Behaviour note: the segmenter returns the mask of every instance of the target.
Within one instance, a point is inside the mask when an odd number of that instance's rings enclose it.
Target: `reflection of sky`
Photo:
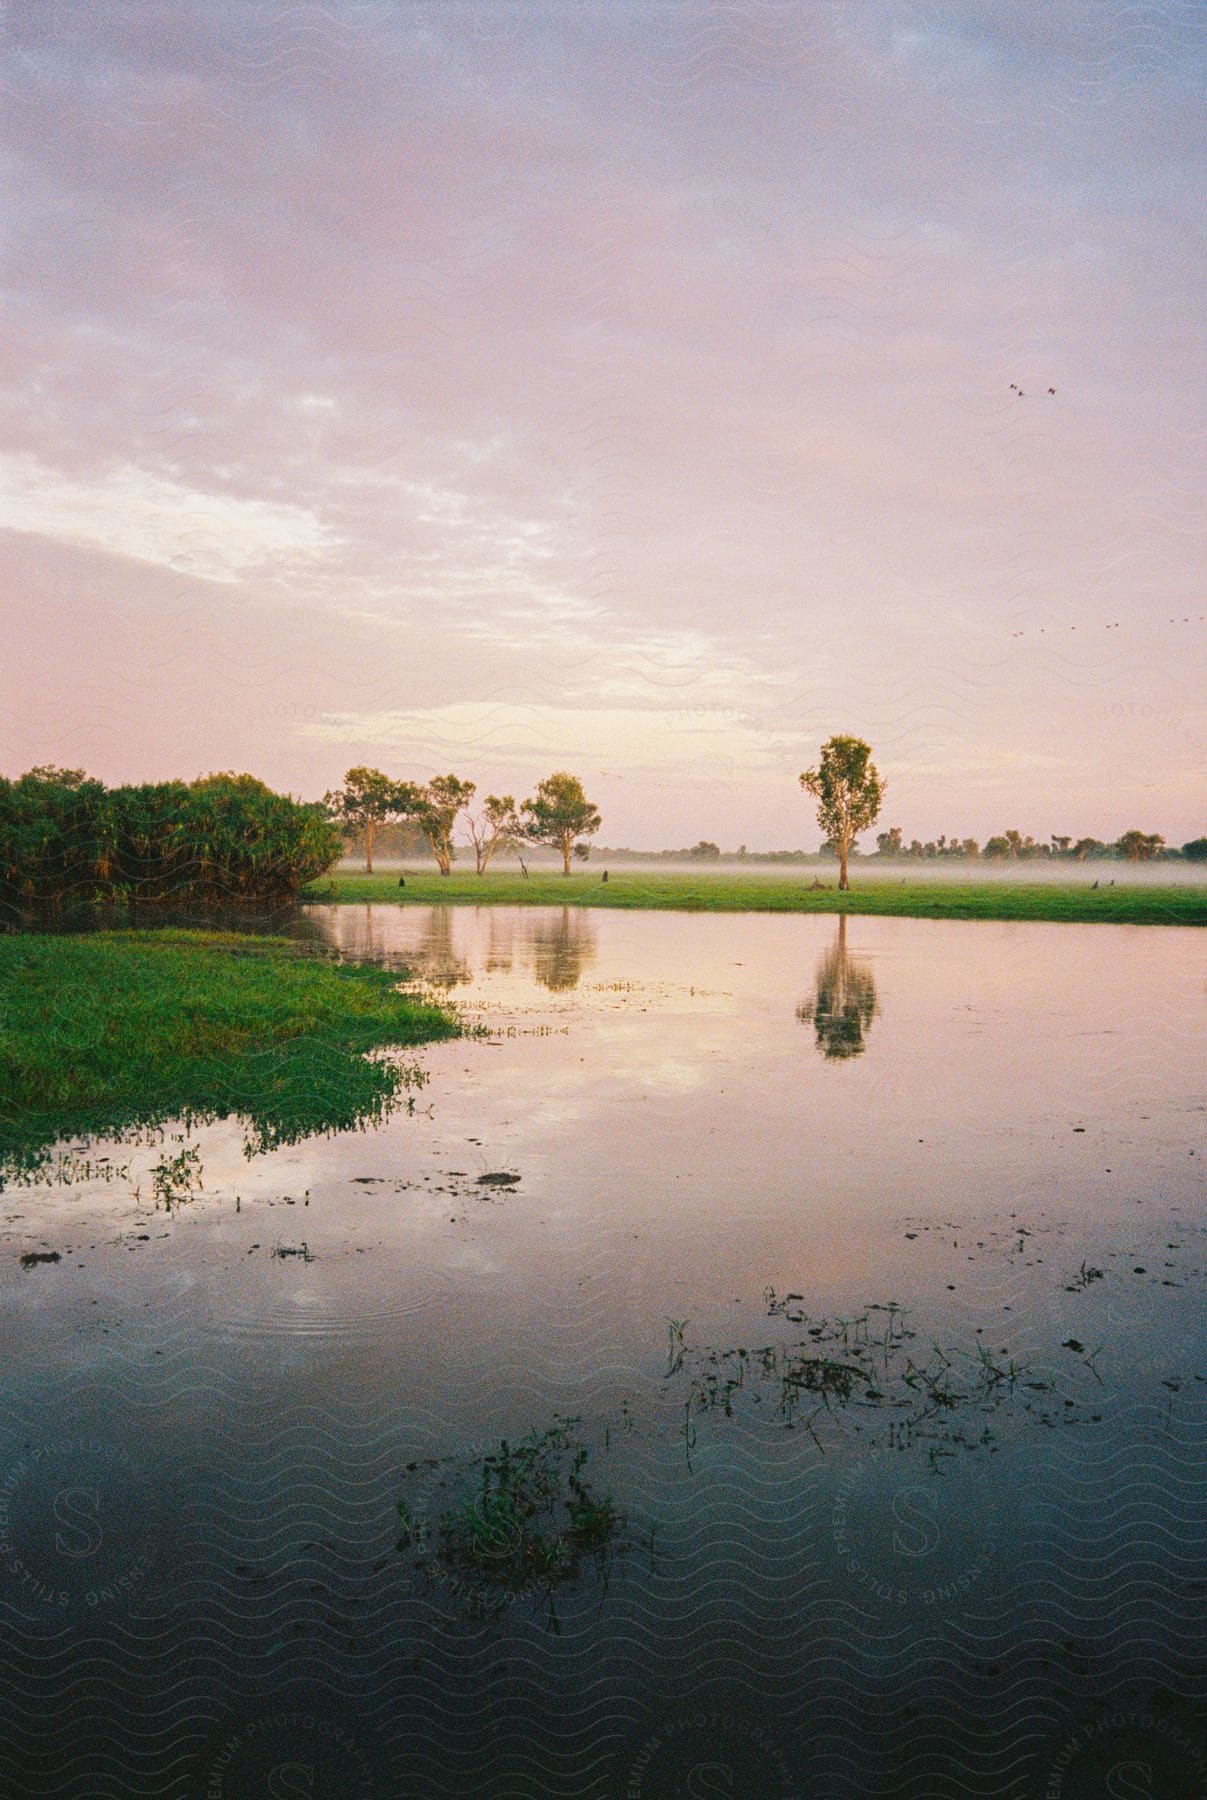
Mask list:
[[[130,1150],[131,1179],[93,1188],[12,1189],[13,1242],[118,1243],[116,1267],[85,1250],[59,1328],[90,1321],[90,1300],[136,1295],[151,1272],[212,1330],[273,1333],[350,1332],[366,1351],[384,1330],[429,1329],[435,1308],[445,1344],[488,1297],[493,1316],[474,1319],[474,1336],[498,1340],[599,1257],[615,1258],[622,1291],[648,1290],[654,1318],[673,1294],[741,1293],[812,1280],[863,1295],[926,1283],[954,1254],[962,1304],[967,1260],[923,1236],[903,1255],[903,1215],[961,1224],[1023,1209],[1088,1234],[1136,1229],[1136,1197],[1161,1193],[1163,1206],[1192,1200],[1197,1113],[1189,1075],[1203,1020],[1191,934],[1171,930],[849,919],[847,951],[875,970],[879,1013],[861,1057],[836,1065],[818,1057],[795,1012],[836,932],[832,918],[604,913],[579,915],[576,941],[591,952],[578,988],[551,994],[534,979],[534,945],[565,922],[562,909],[380,908],[315,913],[343,949],[394,956],[422,977],[427,955],[458,960],[470,978],[452,996],[492,1026],[492,1042],[467,1039],[422,1050],[432,1081],[415,1095],[416,1109],[373,1131],[312,1140],[248,1161],[236,1125],[200,1129],[205,1191],[169,1218],[148,1205],[159,1142]],[[477,1176],[500,1169],[521,1174],[519,1188],[484,1194]],[[317,1262],[273,1260],[273,1246],[307,1242]],[[38,1307],[46,1290],[27,1280],[15,1293],[21,1308]]]
[[[873,739],[905,835],[1161,829],[1176,842],[1202,829],[1196,778],[1207,736],[1195,667],[1204,629],[1192,597],[1197,268],[1194,7],[1143,15],[1004,4],[729,9],[702,24],[695,8],[223,8],[188,0],[169,8],[12,7],[6,24],[7,339],[0,375],[0,555],[7,599],[5,772],[52,758],[119,779],[249,766],[291,792],[319,793],[362,759],[422,777],[449,766],[517,796],[558,765],[582,772],[611,842],[816,843],[794,778],[830,730],[853,727]]]

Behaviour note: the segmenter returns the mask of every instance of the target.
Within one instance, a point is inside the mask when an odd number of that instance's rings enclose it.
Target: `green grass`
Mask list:
[[[844,895],[836,891],[836,875],[826,875],[830,887],[813,890],[814,871],[780,876],[647,872],[630,866],[611,869],[606,884],[597,872],[533,871],[527,880],[510,871],[489,871],[483,878],[464,871],[443,879],[435,871],[407,872],[405,889],[399,889],[397,871],[371,876],[341,870],[309,886],[301,896],[307,902],[362,903],[563,905],[685,911],[875,914],[940,919],[1207,925],[1207,886],[1124,886],[1091,888],[1091,875],[1061,884],[991,879],[965,883],[854,876],[854,887]]]
[[[128,931],[81,936],[15,935],[0,937],[0,1168],[36,1166],[47,1146],[70,1135],[118,1133],[176,1117],[197,1120],[239,1115],[249,1122],[249,1148],[261,1148],[326,1130],[345,1129],[383,1116],[420,1074],[395,1062],[366,1058],[366,1051],[455,1035],[460,1028],[453,1013],[397,991],[395,976],[375,966],[344,964],[307,953],[289,939],[216,932]]]

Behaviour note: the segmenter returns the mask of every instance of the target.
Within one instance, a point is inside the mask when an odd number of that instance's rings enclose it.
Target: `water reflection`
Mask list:
[[[875,982],[869,965],[848,952],[846,942],[847,919],[843,914],[839,919],[836,939],[815,966],[815,992],[796,1009],[798,1020],[815,1026],[817,1048],[826,1059],[850,1059],[864,1052],[865,1036],[878,1009]]]
[[[466,984],[473,978],[467,959],[457,949],[454,939],[454,909],[449,906],[437,906],[430,909],[430,918],[424,944],[423,973],[424,979],[433,986],[447,990]]]
[[[599,927],[588,910],[576,907],[519,909],[443,905],[406,908],[403,913],[381,907],[341,907],[323,922],[329,944],[343,955],[378,961],[409,972],[431,987],[447,991],[469,985],[483,975],[515,976],[534,981],[551,993],[572,992],[597,958]]]
[[[532,934],[533,970],[536,980],[551,992],[569,991],[577,987],[585,968],[593,964],[597,950],[596,928],[585,910],[566,906],[561,909],[560,917],[543,919]]]

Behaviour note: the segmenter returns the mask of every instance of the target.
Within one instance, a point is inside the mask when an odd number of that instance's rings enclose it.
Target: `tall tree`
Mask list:
[[[411,808],[412,815],[426,837],[433,852],[440,874],[446,877],[451,874],[451,863],[454,857],[453,834],[459,816],[467,807],[476,792],[476,783],[461,780],[452,774],[435,777],[419,790],[416,804]]]
[[[484,874],[496,849],[505,849],[519,837],[520,828],[513,796],[488,795],[480,813],[475,816],[467,814],[467,826],[475,853],[476,873],[480,876]]]
[[[839,890],[848,890],[848,860],[852,844],[857,834],[875,824],[886,787],[872,761],[870,745],[856,737],[839,734],[831,737],[822,747],[819,766],[800,774],[800,785],[818,800],[817,818],[819,826],[836,848],[840,862]]]
[[[600,813],[586,797],[580,780],[567,772],[557,772],[539,782],[535,797],[526,799],[521,809],[521,833],[528,841],[550,845],[561,850],[563,857],[563,875],[569,876],[571,856],[576,840],[598,832],[602,822]]]
[[[346,772],[342,789],[327,792],[324,802],[330,816],[344,828],[364,835],[367,873],[373,874],[373,848],[378,831],[384,824],[406,816],[416,804],[417,791],[412,784],[393,780],[380,770],[358,765]]]

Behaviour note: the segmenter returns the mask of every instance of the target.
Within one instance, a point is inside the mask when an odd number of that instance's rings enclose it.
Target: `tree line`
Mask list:
[[[508,849],[519,851],[527,844],[544,844],[562,852],[564,875],[569,875],[572,855],[585,853],[585,840],[599,830],[602,816],[586,796],[580,779],[561,770],[539,781],[536,792],[517,807],[514,796],[489,794],[475,807],[477,785],[452,774],[435,777],[425,783],[398,780],[373,767],[358,766],[346,771],[342,788],[328,792],[323,803],[332,822],[364,843],[366,873],[373,873],[373,851],[382,829],[399,824],[411,826],[428,845],[441,876],[449,876],[456,853],[453,833],[463,823],[474,853],[476,874],[484,875],[494,855]]]
[[[1050,859],[1076,861],[1116,859],[1134,862],[1146,862],[1170,857],[1207,861],[1207,838],[1194,839],[1177,849],[1167,845],[1163,835],[1131,829],[1112,842],[1086,837],[1052,834],[1048,840],[1038,840],[1015,829],[990,837],[982,847],[975,838],[940,835],[924,844],[915,838],[906,844],[899,826],[877,835],[877,855],[892,859],[985,859],[1003,861]]]
[[[401,830],[428,847],[442,875],[449,875],[456,855],[454,832],[465,830],[479,876],[506,849],[522,856],[525,845],[548,845],[560,851],[566,876],[573,856],[585,857],[602,818],[579,778],[561,770],[545,778],[518,807],[512,795],[488,794],[478,803],[476,783],[448,774],[413,783],[361,765],[347,771],[342,787],[309,804],[275,792],[251,774],[215,773],[195,780],[109,786],[79,770],[43,765],[15,779],[0,778],[0,916],[48,908],[171,902],[202,905],[286,900],[338,861],[351,834],[362,840],[369,873],[378,836]],[[930,842],[905,841],[899,826],[878,833],[876,856],[888,860],[1084,861],[1110,857],[1136,863],[1173,858],[1207,862],[1207,836],[1193,839],[1176,851],[1159,834],[1130,829],[1113,842],[1055,834],[1041,842],[1013,828],[986,841],[942,834]],[[841,889],[848,886],[848,861],[858,855],[857,837],[875,825],[886,789],[864,740],[840,734],[824,743],[817,767],[801,773],[800,785],[817,799],[824,853],[839,859]],[[703,838],[687,851],[667,853],[705,862],[721,860],[719,845]],[[749,861],[806,860],[804,852],[749,854]]]

